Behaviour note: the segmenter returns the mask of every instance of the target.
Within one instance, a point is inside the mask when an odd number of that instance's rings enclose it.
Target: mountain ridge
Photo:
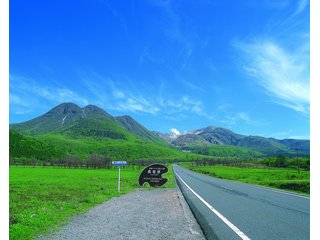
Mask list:
[[[186,131],[175,138],[169,134],[156,132],[155,133],[164,140],[184,150],[190,150],[194,152],[199,152],[206,148],[210,149],[217,145],[224,146],[229,146],[242,147],[268,155],[276,155],[280,154],[289,155],[293,155],[297,148],[303,155],[309,155],[310,149],[310,140],[286,139],[282,139],[268,138],[259,136],[245,135],[236,133],[226,128],[213,126],[209,126],[191,131]]]
[[[94,136],[94,135],[102,137],[112,136],[115,138],[126,138],[124,132],[125,131],[134,136],[143,140],[157,143],[165,146],[168,144],[137,121],[128,115],[114,117],[101,108],[90,104],[82,108],[73,103],[67,102],[66,103],[62,103],[54,107],[44,114],[30,120],[20,123],[10,124],[10,129],[27,136],[40,136],[44,134],[68,134],[73,136],[80,135],[75,131],[79,131],[87,136]],[[97,129],[98,125],[105,130]],[[89,123],[84,119],[90,119],[91,123]],[[84,130],[85,126],[91,130]],[[105,122],[101,126],[101,121]]]
[[[111,119],[113,118],[112,116],[102,109],[98,107],[92,105],[88,105],[83,108],[81,108],[77,105],[73,103],[62,103],[54,107],[46,113],[30,120],[20,123],[9,124],[11,129],[26,135],[36,136],[42,134],[46,133],[51,132],[67,125],[82,118],[93,115],[99,115],[107,117]]]
[[[25,122],[14,124],[10,124],[10,129],[26,136],[38,137],[43,140],[50,139],[51,142],[59,141],[65,137],[73,139],[86,138],[105,139],[105,141],[118,141],[120,145],[126,141],[144,145],[142,144],[149,142],[166,148],[186,150],[199,154],[215,154],[218,150],[220,145],[225,153],[229,150],[233,152],[239,151],[244,153],[243,157],[247,153],[251,156],[260,156],[262,152],[264,156],[281,154],[288,155],[295,155],[295,149],[299,149],[302,154],[309,155],[310,147],[310,141],[306,140],[265,138],[260,136],[250,136],[236,133],[226,128],[214,126],[210,126],[182,133],[173,128],[170,134],[156,132],[152,132],[146,128],[140,123],[128,115],[114,117],[101,108],[93,105],[88,105],[82,108],[73,103],[62,103],[51,109],[47,113]]]

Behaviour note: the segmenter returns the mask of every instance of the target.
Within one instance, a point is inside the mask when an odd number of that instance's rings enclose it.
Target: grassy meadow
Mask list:
[[[97,170],[56,168],[46,167],[18,167],[14,166],[10,168],[10,239],[22,239],[24,240],[33,239],[40,234],[44,234],[52,230],[57,230],[59,226],[66,223],[69,216],[77,215],[86,211],[90,208],[109,199],[132,191],[138,187],[138,177],[143,168],[135,167],[126,167],[121,169],[121,193],[117,193],[118,168]],[[172,168],[170,165],[168,174],[162,175],[170,180],[164,187],[167,188],[175,186]],[[151,189],[147,185],[146,189]]]
[[[191,170],[200,173],[208,175],[214,177],[254,184],[283,189],[310,194],[310,171],[300,170],[300,172],[294,169],[267,168],[244,168],[225,166],[220,165],[208,166],[198,166],[194,167],[188,164],[184,164],[181,166],[187,167]]]

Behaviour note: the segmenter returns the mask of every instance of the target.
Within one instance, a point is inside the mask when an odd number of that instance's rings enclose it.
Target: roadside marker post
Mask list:
[[[112,163],[113,165],[118,166],[118,192],[120,192],[120,167],[126,165],[127,163],[127,161],[112,161]]]

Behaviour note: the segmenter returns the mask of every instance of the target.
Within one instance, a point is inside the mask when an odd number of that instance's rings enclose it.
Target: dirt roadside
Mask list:
[[[129,193],[118,198],[113,198],[108,201],[93,208],[87,213],[71,218],[68,224],[60,229],[60,231],[50,236],[39,236],[39,240],[57,239],[58,240],[84,240],[107,239],[115,239],[146,240],[179,239],[200,240],[205,239],[201,229],[184,199],[179,189],[173,188],[168,189],[144,190],[137,189],[133,192]]]

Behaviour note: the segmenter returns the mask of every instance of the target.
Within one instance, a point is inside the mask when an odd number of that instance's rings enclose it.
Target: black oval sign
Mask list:
[[[141,173],[139,177],[139,185],[142,186],[143,186],[143,184],[147,182],[148,183],[153,187],[158,187],[164,185],[168,180],[167,178],[163,178],[161,175],[168,172],[168,168],[165,165],[157,163],[158,164],[153,164],[146,167]]]

